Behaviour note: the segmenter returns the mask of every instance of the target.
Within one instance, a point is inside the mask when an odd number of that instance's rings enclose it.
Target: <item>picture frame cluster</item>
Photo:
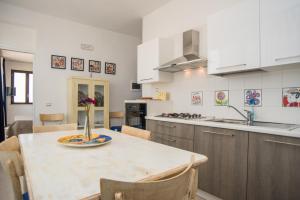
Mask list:
[[[56,69],[66,69],[66,56],[55,55],[51,55],[51,68]],[[73,57],[71,57],[70,68],[71,70],[78,71],[84,71],[85,69],[85,64],[84,59]],[[93,60],[89,60],[88,65],[89,72],[94,73],[101,73],[101,61]],[[111,62],[105,62],[105,68],[104,70],[105,74],[115,75],[116,73],[116,64]]]

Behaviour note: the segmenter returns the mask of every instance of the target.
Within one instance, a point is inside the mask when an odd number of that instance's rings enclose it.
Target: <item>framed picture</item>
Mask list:
[[[285,107],[296,107],[300,108],[300,87],[291,87],[287,88],[283,88],[282,91],[282,106]]]
[[[55,55],[51,55],[51,68],[60,69],[66,69],[66,57],[64,56]]]
[[[220,91],[215,91],[215,105],[218,106],[225,106],[229,105],[229,91],[227,90],[218,90]]]
[[[191,92],[191,104],[194,105],[202,105],[203,103],[203,92],[201,91],[194,91],[196,92]]]
[[[245,89],[244,92],[244,105],[247,106],[253,106],[258,107],[262,106],[262,90],[260,89]]]
[[[101,73],[101,61],[89,60],[89,72],[100,73]]]
[[[84,59],[76,58],[71,58],[71,70],[80,71],[84,71]]]
[[[111,63],[105,62],[105,74],[110,74],[115,75],[116,73],[116,64],[115,63]]]

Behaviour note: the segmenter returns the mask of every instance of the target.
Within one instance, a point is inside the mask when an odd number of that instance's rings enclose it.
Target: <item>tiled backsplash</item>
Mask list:
[[[288,123],[295,123],[300,124],[300,108],[290,108],[282,106],[282,88],[291,87],[300,87],[300,64],[299,68],[285,69],[269,72],[252,72],[240,74],[228,75],[222,77],[207,75],[206,70],[194,70],[183,72],[175,73],[173,81],[169,83],[151,84],[143,85],[143,96],[153,96],[157,89],[166,91],[170,93],[170,99],[173,103],[173,112],[186,112],[199,113],[210,116],[242,119],[234,110],[227,107],[221,106],[215,106],[215,90],[229,90],[229,104],[235,106],[241,110],[248,109],[250,108],[244,105],[244,89],[262,89],[262,106],[254,108],[255,114],[255,120]],[[203,105],[192,105],[191,100],[191,93],[197,91],[203,91]]]

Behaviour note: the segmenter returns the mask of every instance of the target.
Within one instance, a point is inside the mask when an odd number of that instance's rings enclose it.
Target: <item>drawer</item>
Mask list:
[[[162,135],[154,132],[151,137],[151,140],[155,142],[170,146],[185,150],[189,151],[193,151],[193,142],[192,140],[184,139],[172,136],[166,135]]]
[[[195,129],[195,134],[197,134],[197,132],[201,132],[203,133],[210,134],[218,136],[227,136],[232,137],[236,136],[240,134],[247,134],[247,132],[238,130],[227,129],[221,128],[210,127],[200,126],[196,126]]]
[[[166,135],[179,138],[193,140],[194,138],[194,125],[192,125],[177,123],[161,121],[152,120],[148,120],[147,123],[147,130],[151,131],[154,135],[154,133],[162,135]]]

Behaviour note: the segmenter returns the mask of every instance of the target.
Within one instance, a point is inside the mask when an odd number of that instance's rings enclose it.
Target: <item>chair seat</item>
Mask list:
[[[111,126],[110,129],[116,131],[121,132],[122,126]]]
[[[22,194],[23,200],[30,200],[28,192],[24,192],[26,193]]]

